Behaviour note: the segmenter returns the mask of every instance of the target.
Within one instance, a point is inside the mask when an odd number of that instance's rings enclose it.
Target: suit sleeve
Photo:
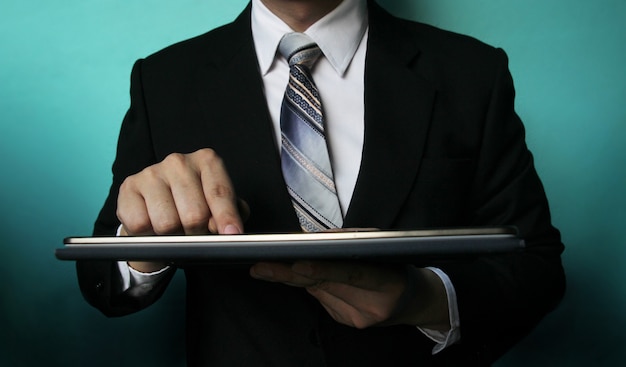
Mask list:
[[[142,79],[142,60],[138,60],[134,65],[131,76],[131,105],[124,118],[119,136],[116,158],[113,167],[113,180],[110,191],[95,223],[94,230],[94,236],[114,236],[120,223],[116,215],[118,194],[120,186],[125,178],[140,171],[144,168],[155,163],[155,158],[147,112],[146,112]],[[131,313],[144,308],[156,301],[164,291],[174,272],[167,276],[149,293],[142,297],[133,297],[121,292],[122,282],[116,262],[102,261],[77,261],[77,272],[80,289],[84,297],[90,304],[109,316],[119,316]]]
[[[468,348],[474,353],[478,353],[482,361],[494,361],[532,329],[542,317],[556,306],[564,294],[565,286],[564,272],[561,264],[560,255],[563,250],[559,232],[552,226],[546,196],[533,164],[533,158],[526,146],[524,128],[514,109],[514,87],[508,68],[508,62],[505,53],[498,49],[498,56],[501,61],[492,91],[486,115],[470,198],[472,225],[516,225],[528,248],[523,252],[499,256],[488,256],[469,262],[444,264],[440,267],[448,274],[457,292],[461,329],[461,340],[459,348]]]

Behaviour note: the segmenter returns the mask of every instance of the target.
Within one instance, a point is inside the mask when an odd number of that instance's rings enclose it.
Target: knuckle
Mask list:
[[[186,159],[184,155],[180,153],[170,153],[162,162],[162,164],[169,167],[179,167],[185,165]]]
[[[204,210],[199,208],[192,210],[188,210],[181,214],[181,220],[183,228],[196,228],[207,227],[209,219],[210,219],[210,215],[208,210]]]
[[[122,182],[119,189],[120,192],[124,192],[129,190],[132,185],[133,177],[134,176],[128,176],[130,177],[126,177]]]
[[[191,164],[199,168],[206,169],[211,167],[216,164],[221,164],[221,158],[213,149],[209,148],[203,148],[191,153],[187,156]]]
[[[126,181],[128,181],[130,187],[138,189],[152,186],[157,182],[161,180],[160,171],[161,166],[157,164],[145,168],[139,173],[135,175],[128,177]]]
[[[127,177],[126,177],[121,184],[119,190],[120,194],[123,194],[137,190],[138,179],[137,175],[132,175]]]
[[[211,162],[221,162],[221,158],[219,156],[213,149],[209,148],[203,148],[193,153],[192,152],[193,156],[197,156],[200,159],[204,161]]]
[[[126,230],[130,234],[138,234],[147,233],[151,232],[152,228],[150,221],[147,217],[136,214],[137,215],[127,215],[123,211],[118,209],[117,216],[120,221]]]
[[[172,218],[165,218],[154,222],[152,225],[155,234],[159,235],[170,234],[175,233],[180,231],[180,225],[179,221]]]
[[[225,170],[223,159],[212,149],[208,148],[205,148],[200,150],[193,153],[194,160],[199,167],[203,167],[209,172],[219,172]]]
[[[211,185],[209,189],[209,195],[216,198],[230,198],[234,197],[234,190],[229,186],[224,184],[218,183]]]

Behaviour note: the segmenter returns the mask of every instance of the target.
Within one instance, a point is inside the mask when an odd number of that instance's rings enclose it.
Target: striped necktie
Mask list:
[[[340,228],[343,223],[342,214],[336,191],[325,137],[323,113],[319,94],[311,75],[311,67],[322,53],[319,48],[307,35],[300,33],[288,33],[280,40],[279,51],[288,61],[290,68],[289,80],[282,104],[280,121],[281,129],[281,161],[284,178],[302,229],[306,232],[315,232],[333,228]]]

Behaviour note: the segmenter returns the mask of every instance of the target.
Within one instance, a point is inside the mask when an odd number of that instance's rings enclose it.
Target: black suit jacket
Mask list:
[[[369,9],[370,25],[365,74],[365,138],[362,161],[356,187],[344,221],[345,227],[374,227],[384,229],[493,225],[515,225],[527,242],[527,252],[460,261],[451,260],[434,263],[449,275],[457,291],[463,341],[436,356],[431,355],[432,343],[415,328],[407,326],[379,327],[359,330],[336,324],[304,290],[252,280],[246,268],[187,267],[188,355],[190,365],[312,366],[447,365],[488,365],[525,334],[559,302],[565,288],[560,258],[562,247],[558,231],[552,227],[546,198],[525,144],[523,127],[513,108],[514,90],[504,53],[468,37],[397,19],[371,2]],[[136,63],[131,80],[131,106],[122,124],[111,192],[95,225],[95,235],[112,235],[119,224],[115,215],[117,192],[125,177],[161,160],[173,152],[188,153],[207,146],[216,150],[224,160],[239,195],[249,203],[252,212],[246,224],[246,232],[287,232],[300,230],[281,175],[278,152],[265,100],[251,35],[249,6],[234,23],[172,46]],[[142,308],[157,300],[163,288],[140,300],[113,293],[116,280],[111,263],[79,262],[78,267],[79,283],[87,300],[108,315],[122,315]]]

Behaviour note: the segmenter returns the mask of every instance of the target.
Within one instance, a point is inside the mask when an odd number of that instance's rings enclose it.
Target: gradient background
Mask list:
[[[148,310],[122,319],[106,319],[83,301],[77,287],[73,263],[57,261],[52,253],[66,235],[89,235],[94,219],[107,192],[119,125],[128,104],[129,73],[134,60],[179,40],[197,35],[234,18],[245,5],[245,0],[218,1],[214,0],[55,0],[0,0],[0,260],[0,366],[183,366],[184,355],[183,312],[184,281],[179,274],[163,299]],[[537,330],[499,362],[497,366],[620,366],[626,358],[625,239],[626,209],[626,3],[622,0],[387,0],[380,3],[396,14],[474,36],[508,51],[518,92],[517,109],[527,126],[529,145],[537,157],[537,168],[544,181],[556,224],[562,230],[567,249],[564,255],[569,291],[559,309],[546,318]]]

